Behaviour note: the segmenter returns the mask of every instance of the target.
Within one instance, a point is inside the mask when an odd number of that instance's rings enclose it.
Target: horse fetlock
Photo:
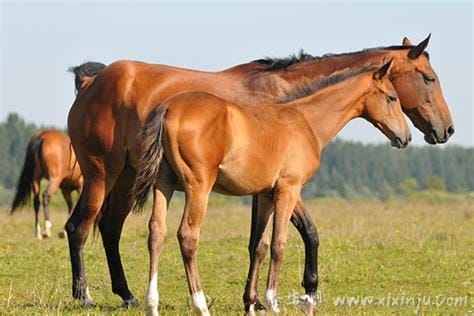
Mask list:
[[[127,308],[137,307],[139,305],[138,300],[134,297],[132,295],[132,298],[124,300],[123,301],[121,305],[122,307]]]
[[[38,240],[42,240],[43,239],[43,235],[41,231],[41,226],[38,224],[35,228],[35,235]]]
[[[257,314],[262,314],[266,313],[267,310],[265,306],[261,303],[257,297],[253,300],[253,302],[245,305],[245,315],[253,316]]]
[[[42,234],[44,238],[49,238],[51,237],[51,233],[52,223],[48,220],[46,220],[45,223],[45,229]]]
[[[270,309],[270,311],[276,314],[280,312],[278,305],[278,303],[277,296],[275,291],[271,289],[268,289],[265,296],[266,298],[267,303]]]
[[[305,289],[306,293],[314,293],[317,291],[318,283],[318,275],[314,273],[306,273],[306,271],[303,280],[301,284]]]
[[[74,298],[79,299],[82,305],[86,307],[95,307],[96,305],[89,292],[89,289],[86,285],[85,290],[78,290],[74,291],[73,296]]]
[[[306,315],[313,315],[316,313],[317,307],[317,297],[316,293],[312,294],[306,294],[299,297],[297,305]]]
[[[159,304],[159,296],[158,292],[151,291],[149,290],[145,298],[146,303],[147,307],[152,308],[157,308]]]
[[[90,294],[88,286],[87,286],[85,281],[80,279],[81,280],[74,280],[73,283],[72,290],[73,298],[77,299],[84,303],[86,305],[91,302],[93,303],[93,300]]]
[[[194,312],[195,313],[199,315],[205,316],[210,315],[207,305],[205,296],[203,292],[199,290],[199,292],[193,294],[192,297],[192,308]]]
[[[159,313],[157,308],[152,308],[154,309],[148,308],[147,311],[146,315],[149,316],[159,316]]]
[[[150,297],[148,294],[146,298],[145,298],[147,309],[147,315],[158,315],[158,308],[159,302],[157,297]]]

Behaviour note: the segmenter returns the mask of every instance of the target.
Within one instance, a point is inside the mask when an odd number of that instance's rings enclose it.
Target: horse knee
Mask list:
[[[286,245],[286,241],[280,240],[276,240],[278,241],[273,242],[271,246],[271,256],[273,260],[278,261],[282,261],[285,247]]]
[[[264,258],[266,254],[269,247],[269,244],[267,240],[262,239],[257,246],[255,250],[256,259],[257,258],[260,260]]]

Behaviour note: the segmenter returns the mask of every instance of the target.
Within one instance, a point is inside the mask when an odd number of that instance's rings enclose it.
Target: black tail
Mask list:
[[[137,176],[132,191],[132,196],[135,201],[134,210],[138,212],[142,210],[148,198],[149,191],[152,189],[156,181],[158,174],[159,166],[163,156],[162,138],[163,132],[163,122],[166,112],[166,108],[159,107],[155,109],[150,113],[145,122],[139,135],[139,138],[143,147],[143,152],[138,164]]]
[[[30,139],[28,144],[25,158],[22,171],[17,185],[16,192],[12,205],[10,212],[10,214],[21,208],[29,203],[32,189],[32,184],[33,176],[35,165],[35,155],[37,150],[40,146],[43,140],[36,135]]]
[[[75,77],[75,81],[76,93],[80,91],[84,77],[93,77],[99,74],[106,66],[106,65],[101,63],[95,62],[87,62],[78,66],[72,67],[69,68],[68,71],[74,73]]]

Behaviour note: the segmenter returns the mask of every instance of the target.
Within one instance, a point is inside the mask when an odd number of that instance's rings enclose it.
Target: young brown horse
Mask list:
[[[112,281],[113,292],[121,296],[125,304],[135,304],[136,301],[128,287],[120,258],[119,242],[124,220],[129,213],[133,202],[129,193],[136,174],[134,166],[141,154],[142,145],[135,137],[149,112],[170,96],[185,91],[204,91],[241,105],[252,105],[265,102],[275,102],[286,97],[288,93],[308,80],[321,80],[330,75],[343,70],[357,69],[371,65],[380,66],[393,58],[391,79],[399,95],[404,111],[418,128],[425,134],[425,138],[429,143],[445,142],[454,131],[450,114],[442,94],[440,84],[424,50],[428,44],[427,39],[415,46],[404,40],[404,45],[370,49],[354,53],[315,57],[305,54],[289,59],[261,60],[241,65],[219,72],[205,72],[130,61],[121,61],[111,64],[86,85],[85,89],[79,93],[69,113],[68,125],[73,145],[84,175],[84,192],[66,226],[68,231],[73,281],[72,286],[73,296],[87,303],[93,302],[88,293],[82,252],[90,227],[100,213],[99,227],[103,240]],[[305,268],[303,282],[306,292],[315,292],[317,285],[317,237],[316,228],[302,205],[298,203],[291,221],[305,240]],[[255,225],[252,221],[252,232]],[[253,214],[258,211],[254,207]]]
[[[51,229],[52,225],[50,218],[48,207],[51,195],[55,193],[59,187],[67,204],[69,213],[72,211],[73,203],[71,197],[71,192],[75,190],[80,193],[82,191],[83,181],[80,169],[71,146],[70,139],[68,135],[60,131],[54,130],[45,130],[35,134],[28,143],[26,155],[21,174],[18,182],[15,196],[12,204],[11,213],[24,206],[29,202],[31,192],[33,192],[34,200],[35,222],[35,233],[38,239],[51,236]],[[43,194],[43,203],[45,222],[45,229],[43,233],[39,222],[40,194],[40,185],[43,178],[48,179],[48,184],[46,189]],[[64,238],[64,232],[61,232],[59,236]]]
[[[157,272],[158,258],[165,238],[167,207],[174,191],[181,190],[185,192],[185,207],[178,235],[194,311],[203,315],[209,315],[198,272],[197,253],[201,224],[207,208],[208,197],[211,191],[229,195],[239,195],[259,194],[259,202],[266,206],[261,209],[259,227],[255,233],[261,235],[274,208],[273,233],[271,245],[271,259],[267,287],[267,302],[273,312],[278,312],[277,299],[278,282],[291,214],[300,196],[300,189],[307,183],[318,168],[322,149],[348,121],[356,117],[363,117],[383,132],[391,141],[393,146],[403,148],[409,143],[411,136],[394,88],[386,74],[390,66],[390,62],[374,72],[374,67],[331,77],[325,82],[326,87],[309,82],[292,92],[289,99],[302,98],[282,105],[264,104],[249,107],[237,105],[204,92],[188,92],[175,96],[164,102],[160,108],[152,112],[144,127],[142,141],[145,146],[143,155],[139,163],[137,181],[132,191],[139,208],[145,204],[149,190],[154,188],[154,205],[149,224],[150,280],[147,296],[147,304],[150,314],[158,314]]]

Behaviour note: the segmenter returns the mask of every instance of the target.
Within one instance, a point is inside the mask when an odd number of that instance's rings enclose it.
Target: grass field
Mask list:
[[[397,201],[388,203],[374,202],[351,202],[339,200],[316,200],[307,205],[318,227],[320,236],[320,314],[411,314],[417,311],[427,313],[469,314],[473,312],[474,276],[474,211],[472,199],[446,203],[409,202]],[[147,232],[147,214],[128,217],[121,243],[122,256],[129,285],[140,301],[140,307],[129,310],[119,308],[120,298],[112,294],[106,262],[100,239],[90,236],[85,251],[86,267],[91,293],[97,304],[97,308],[85,309],[71,299],[70,290],[71,277],[67,241],[57,237],[57,233],[66,219],[65,211],[56,210],[52,213],[54,238],[38,242],[33,235],[33,211],[25,210],[13,216],[7,216],[7,208],[0,210],[0,315],[9,314],[141,314],[145,311],[143,300],[147,284],[148,256],[146,244]],[[249,206],[237,205],[210,206],[202,231],[199,253],[199,262],[204,289],[209,301],[214,301],[210,311],[215,315],[242,314],[243,306],[241,301],[248,262],[247,248],[250,217]],[[160,263],[160,312],[164,314],[189,314],[189,301],[184,271],[175,235],[181,212],[181,202],[173,203],[168,216],[169,233]],[[292,302],[294,295],[303,291],[300,285],[304,261],[302,244],[295,229],[291,228],[281,278],[280,304],[284,314],[300,314]],[[261,273],[259,293],[264,293],[268,262],[268,258]]]

